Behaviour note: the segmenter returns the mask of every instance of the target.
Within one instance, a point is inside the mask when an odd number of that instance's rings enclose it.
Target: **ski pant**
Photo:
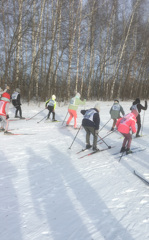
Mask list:
[[[98,135],[96,134],[95,133],[95,128],[94,127],[84,126],[83,126],[86,132],[86,145],[90,145],[90,134],[94,135],[93,136],[93,148],[96,148],[97,146],[97,139]]]
[[[8,118],[7,120],[5,116],[1,116],[0,114],[1,123],[1,127],[3,130],[4,128],[6,132],[8,129],[9,123]]]
[[[117,120],[118,119],[113,119],[113,123],[112,128],[114,128],[116,124]]]
[[[49,113],[48,114],[47,118],[49,118],[51,113],[53,114],[53,116],[52,120],[55,120],[55,117],[54,106],[48,106]]]
[[[137,117],[136,116],[137,122],[136,121],[137,125],[137,131],[136,135],[138,135],[140,131],[141,127],[141,118],[139,113]]]
[[[125,137],[124,138],[123,142],[122,147],[124,147],[128,149],[130,149],[132,138],[132,134],[128,133],[129,134],[123,133],[121,134]]]
[[[77,112],[75,110],[69,109],[68,109],[68,111],[70,115],[66,123],[66,125],[70,125],[69,124],[73,117],[74,117],[74,128],[77,128]]]
[[[16,117],[19,111],[20,119],[22,117],[22,113],[21,106],[19,105],[14,107],[16,108],[15,117]]]

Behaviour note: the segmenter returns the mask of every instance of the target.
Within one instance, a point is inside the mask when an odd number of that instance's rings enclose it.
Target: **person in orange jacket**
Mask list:
[[[132,140],[132,135],[133,134],[136,133],[136,120],[137,122],[136,118],[138,114],[138,112],[135,108],[133,111],[132,109],[132,112],[119,119],[118,120],[116,124],[117,129],[124,137],[124,138],[121,150],[120,152],[125,152],[126,150],[126,154],[132,153],[132,151],[130,149],[131,144]],[[131,129],[132,131],[132,134],[130,133]]]

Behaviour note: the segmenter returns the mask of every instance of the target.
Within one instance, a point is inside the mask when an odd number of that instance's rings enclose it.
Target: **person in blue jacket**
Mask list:
[[[81,110],[81,112],[84,116],[83,120],[82,121],[82,125],[86,132],[86,148],[88,149],[92,147],[94,151],[100,150],[97,147],[97,141],[99,129],[100,121],[99,110],[100,112],[100,106],[99,102],[97,102],[94,107],[88,110]],[[93,147],[90,143],[90,134],[94,135],[93,136]]]

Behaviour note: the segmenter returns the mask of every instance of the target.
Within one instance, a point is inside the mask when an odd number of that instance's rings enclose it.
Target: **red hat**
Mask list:
[[[6,92],[5,91],[2,95],[1,100],[2,100],[10,102],[10,94],[9,94]]]

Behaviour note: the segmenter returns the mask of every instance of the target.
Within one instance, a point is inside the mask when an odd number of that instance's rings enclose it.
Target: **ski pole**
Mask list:
[[[101,126],[103,127],[98,131],[100,132],[108,123],[111,119],[111,117],[104,125],[105,126]]]
[[[71,149],[71,148],[79,132],[81,128],[82,124],[81,125],[79,129],[78,129],[77,133],[74,138],[69,148],[67,149]]]
[[[103,137],[102,139],[99,135],[97,136],[101,139],[99,140],[102,140],[109,149],[112,147],[108,145],[103,139]]]
[[[68,114],[68,110],[67,113],[62,123],[62,125],[63,125]]]
[[[141,130],[141,134],[142,136],[143,129],[144,119],[145,115],[145,111],[144,111],[142,124]]]
[[[30,118],[28,119],[26,119],[26,121],[30,120],[40,113],[44,111],[46,109],[44,109],[42,110]]]
[[[98,142],[102,140],[114,132],[118,130],[116,128],[114,131],[110,132],[98,141]]]
[[[45,117],[43,118],[38,122],[36,123],[39,123],[45,119],[48,115],[45,115],[47,116],[43,116]]]

